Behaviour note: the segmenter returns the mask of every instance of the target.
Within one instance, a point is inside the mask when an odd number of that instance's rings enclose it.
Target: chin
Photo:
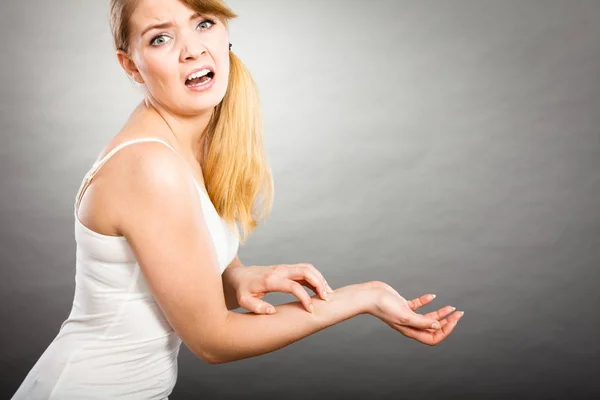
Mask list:
[[[214,109],[214,107],[219,103],[207,102],[200,103],[191,103],[179,104],[174,108],[179,111],[175,113],[185,117],[193,117],[198,116]]]
[[[186,104],[193,109],[204,110],[213,108],[222,102],[225,94],[226,88],[223,89],[215,86],[208,90],[200,93],[189,92],[183,97],[187,100]]]
[[[186,104],[186,109],[190,110],[193,113],[197,114],[207,110],[213,109],[215,107],[220,104],[223,98],[222,96],[211,96],[211,98],[207,98],[199,99],[192,100]]]

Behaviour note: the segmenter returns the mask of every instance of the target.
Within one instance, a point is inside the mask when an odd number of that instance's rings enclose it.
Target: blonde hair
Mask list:
[[[255,83],[248,69],[234,53],[230,51],[230,67],[228,88],[222,101],[216,107],[204,133],[206,137],[206,143],[203,173],[207,191],[219,215],[227,222],[242,244],[257,227],[259,222],[268,216],[273,202],[274,193],[272,173],[264,149],[261,105]],[[137,4],[138,0],[110,0],[110,21],[115,49],[128,53],[129,49],[130,30],[129,21]],[[238,16],[220,0],[179,0],[194,11],[215,15],[225,23]],[[262,204],[257,204],[258,200],[262,200]]]

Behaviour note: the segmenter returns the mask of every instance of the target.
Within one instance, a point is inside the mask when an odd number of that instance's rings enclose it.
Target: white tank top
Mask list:
[[[54,399],[167,399],[177,380],[177,360],[181,341],[164,316],[150,292],[131,247],[125,237],[103,235],[85,227],[77,217],[77,207],[83,193],[98,170],[111,156],[124,147],[135,143],[153,141],[162,143],[177,153],[169,144],[157,138],[138,138],[121,143],[97,162],[87,174],[77,194],[74,209],[76,250],[75,289],[73,304],[69,317],[63,322],[57,335],[30,371],[12,399],[42,400]],[[238,237],[230,231],[226,223],[218,214],[208,195],[189,172],[200,194],[203,210],[222,272],[237,254],[239,243]]]

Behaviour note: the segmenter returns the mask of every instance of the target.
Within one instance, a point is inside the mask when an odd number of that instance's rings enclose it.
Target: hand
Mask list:
[[[323,276],[312,264],[299,264],[287,265],[283,264],[271,266],[252,266],[237,268],[233,272],[231,280],[239,306],[258,314],[269,314],[275,312],[275,307],[261,299],[269,292],[284,292],[291,293],[299,299],[308,312],[313,312],[312,299],[303,286],[307,287],[324,300],[328,301],[328,293],[334,293]]]
[[[435,297],[430,294],[408,301],[389,285],[383,282],[373,281],[366,284],[374,294],[374,301],[368,312],[377,317],[394,329],[406,336],[428,345],[433,346],[444,340],[453,330],[464,313],[459,312],[453,313],[455,307],[447,306],[433,312],[423,315],[413,312],[417,309],[431,302]]]

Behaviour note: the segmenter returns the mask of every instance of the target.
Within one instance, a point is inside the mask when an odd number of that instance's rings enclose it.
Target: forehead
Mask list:
[[[153,23],[157,23],[171,21],[175,21],[175,22],[187,20],[194,12],[193,10],[179,0],[138,0],[138,1],[130,19],[131,26],[135,32],[138,32],[148,24]]]

